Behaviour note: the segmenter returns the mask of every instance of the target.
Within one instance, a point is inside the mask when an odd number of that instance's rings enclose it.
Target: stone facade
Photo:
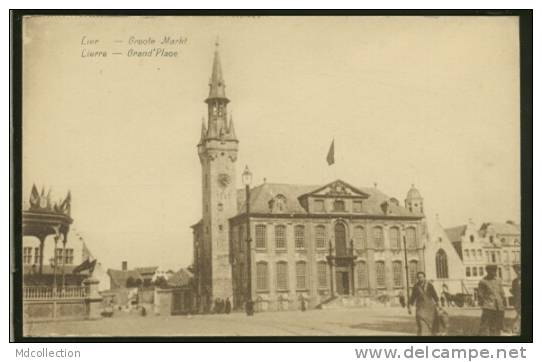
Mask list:
[[[215,298],[232,299],[234,308],[241,308],[248,297],[248,262],[247,245],[250,245],[251,297],[259,310],[299,309],[303,301],[308,308],[315,307],[335,296],[342,295],[365,299],[397,300],[397,296],[406,285],[405,254],[407,258],[412,282],[417,271],[423,270],[425,230],[422,196],[414,186],[408,191],[403,207],[396,198],[389,197],[376,188],[357,188],[339,179],[326,185],[290,185],[265,183],[250,190],[250,214],[246,210],[245,190],[236,190],[236,165],[238,146],[232,119],[228,119],[225,86],[217,47],[214,57],[207,100],[208,118],[202,125],[198,151],[202,169],[202,219],[192,227],[194,240],[194,274],[198,306],[201,312],[209,311]],[[247,224],[251,232],[247,236]],[[403,238],[407,245],[405,252]]]

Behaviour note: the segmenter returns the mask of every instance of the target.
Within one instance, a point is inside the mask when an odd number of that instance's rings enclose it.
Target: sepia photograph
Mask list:
[[[182,337],[347,337],[425,340],[430,337],[486,337],[512,340],[532,333],[532,300],[526,300],[521,271],[532,271],[532,218],[526,217],[522,200],[533,196],[522,180],[522,162],[532,156],[522,150],[526,126],[525,108],[522,80],[522,46],[520,15],[503,12],[496,16],[396,15],[210,15],[26,15],[21,17],[20,52],[20,202],[15,206],[20,212],[12,243],[12,322],[23,338]]]

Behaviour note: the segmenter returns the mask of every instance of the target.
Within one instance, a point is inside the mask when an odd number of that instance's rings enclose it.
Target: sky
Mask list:
[[[23,199],[28,200],[32,184],[52,190],[53,200],[61,199],[71,189],[74,225],[93,253],[106,267],[119,268],[124,259],[132,266],[157,265],[164,268],[187,267],[192,261],[192,235],[190,226],[201,218],[201,171],[196,149],[203,117],[207,114],[205,102],[217,35],[227,95],[239,142],[238,175],[247,164],[252,171],[254,186],[264,182],[323,185],[338,178],[357,186],[373,186],[402,201],[413,183],[421,191],[427,216],[438,216],[444,227],[474,222],[520,220],[519,53],[517,18],[508,17],[73,17],[29,17],[23,25]],[[128,48],[147,49],[157,46],[130,45],[128,40],[166,37],[185,39],[183,44],[168,47],[178,52],[178,57],[127,57]],[[107,58],[81,57],[82,50],[107,50]],[[326,157],[332,138],[335,142],[335,165],[327,166]],[[81,45],[89,39],[99,39],[97,44]]]

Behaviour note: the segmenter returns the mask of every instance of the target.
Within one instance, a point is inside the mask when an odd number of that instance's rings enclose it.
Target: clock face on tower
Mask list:
[[[218,175],[218,184],[223,188],[227,187],[231,181],[231,177],[228,174],[222,173]]]

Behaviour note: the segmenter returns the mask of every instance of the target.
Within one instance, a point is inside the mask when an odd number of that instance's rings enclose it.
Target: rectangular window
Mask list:
[[[380,227],[374,227],[373,230],[373,237],[374,247],[377,249],[384,249],[384,244],[383,229]]]
[[[304,262],[297,262],[296,265],[296,288],[299,290],[303,290],[307,289],[307,264]]]
[[[264,262],[258,262],[256,265],[256,286],[257,290],[263,291],[267,291],[269,289],[268,284],[268,264]]]
[[[400,250],[401,248],[400,237],[400,233],[398,228],[397,227],[393,227],[389,229],[390,249]]]
[[[40,248],[38,247],[37,246],[34,250],[34,264],[39,264],[40,262]]]
[[[324,262],[318,262],[317,265],[318,286],[320,288],[327,288],[328,284],[327,279],[328,281],[328,267],[326,263]]]
[[[508,251],[504,251],[503,253],[504,263],[509,263],[510,259],[509,260],[509,255]]]
[[[333,204],[334,211],[341,212],[345,211],[345,202],[342,200],[335,200]]]
[[[287,263],[283,262],[279,262],[276,266],[277,278],[277,290],[287,290],[288,288],[288,268]]]
[[[478,259],[481,260],[483,259],[482,250],[480,249],[478,249]]]
[[[316,241],[316,247],[320,249],[325,249],[327,244],[326,239],[326,237],[327,239],[325,226],[321,225],[317,226],[315,231]]]
[[[393,277],[394,287],[402,287],[403,283],[402,270],[402,264],[400,261],[396,261],[394,262],[393,263]]]
[[[413,285],[416,283],[416,279],[418,271],[418,262],[415,260],[413,260],[409,262],[409,276],[411,285]]]
[[[491,261],[492,263],[496,263],[496,254],[493,250],[491,253]]]
[[[470,253],[469,249],[465,249],[465,259],[469,259],[470,257]]]
[[[325,211],[324,206],[324,200],[316,200],[314,201],[315,211],[318,212],[323,212]]]
[[[406,238],[406,242],[408,250],[409,249],[416,249],[417,247],[417,239],[416,232],[415,228],[414,228],[411,227],[406,229],[406,235],[405,233]]]
[[[296,225],[294,231],[295,241],[295,245],[296,249],[305,249],[305,227],[302,225]]]
[[[384,262],[376,262],[376,281],[377,287],[382,288],[386,286],[385,283],[385,266]]]
[[[24,247],[23,250],[23,263],[26,264],[31,264],[32,262],[32,247]]]
[[[56,265],[62,265],[63,261],[63,249],[61,248],[56,248],[55,253],[55,261]]]
[[[275,245],[277,249],[286,249],[286,227],[283,225],[278,225],[276,226],[275,227]]]
[[[255,230],[256,248],[261,249],[265,249],[266,247],[266,226],[264,225],[256,225]]]
[[[477,267],[473,267],[472,270],[472,275],[473,277],[477,277],[478,275],[478,269]]]
[[[355,247],[358,249],[365,249],[367,248],[366,241],[366,233],[364,228],[360,226],[358,226],[354,228],[354,233]]]
[[[466,267],[466,277],[470,277],[471,275],[471,271],[470,267]]]
[[[484,269],[483,267],[479,267],[479,276],[484,276]]]
[[[367,288],[368,286],[367,263],[363,261],[362,261],[357,264],[358,271],[358,288]]]
[[[360,201],[353,201],[353,212],[356,213],[361,213],[362,211],[362,202]]]
[[[74,250],[70,248],[66,249],[65,250],[65,264],[72,265],[74,261]]]

